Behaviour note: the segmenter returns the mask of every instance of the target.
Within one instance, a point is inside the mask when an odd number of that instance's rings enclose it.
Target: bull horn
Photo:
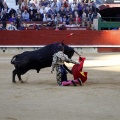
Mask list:
[[[63,43],[65,41],[63,40],[60,42]]]
[[[82,56],[75,50],[74,51],[78,56]]]

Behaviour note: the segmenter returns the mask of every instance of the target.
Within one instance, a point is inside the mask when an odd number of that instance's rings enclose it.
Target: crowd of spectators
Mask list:
[[[4,0],[0,0],[0,30],[25,30],[23,29],[27,26],[23,23],[33,21],[47,22],[48,27],[49,26],[60,27],[60,29],[61,29],[65,28],[63,26],[73,27],[76,26],[83,26],[81,27],[90,26],[92,23],[94,18],[101,17],[99,13],[97,11],[96,6],[94,1],[90,0],[52,0],[16,0],[16,5],[19,5],[18,9],[16,10],[13,8],[9,8],[7,4]],[[10,23],[9,26],[5,25],[9,22]],[[58,25],[62,23],[62,27]]]

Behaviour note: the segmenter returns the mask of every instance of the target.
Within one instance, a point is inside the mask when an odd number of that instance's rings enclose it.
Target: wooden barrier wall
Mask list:
[[[69,30],[58,31],[52,30],[26,30],[22,31],[0,31],[0,46],[15,45],[13,46],[20,45],[46,45],[55,42],[61,41],[65,39],[64,43],[70,45],[86,46],[93,45],[97,46],[104,45],[108,45],[119,46],[120,44],[120,31],[118,30],[100,31],[82,30],[73,30],[75,31]],[[66,37],[71,33],[74,35],[66,39]]]

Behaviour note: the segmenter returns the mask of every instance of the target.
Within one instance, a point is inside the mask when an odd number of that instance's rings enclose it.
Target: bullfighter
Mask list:
[[[68,71],[69,72],[71,71],[66,67],[68,66],[65,66],[64,62],[66,62],[76,64],[81,64],[78,62],[76,62],[71,59],[70,60],[66,54],[64,54],[64,48],[61,44],[58,48],[58,52],[53,55],[53,59],[51,67],[51,73],[53,73],[55,67],[56,69],[56,76],[57,82],[59,86],[66,86],[71,85],[78,86],[75,84],[80,84],[82,87],[82,83],[81,79],[77,78],[79,79],[73,80],[67,80],[67,72]],[[66,72],[66,68],[67,70]]]

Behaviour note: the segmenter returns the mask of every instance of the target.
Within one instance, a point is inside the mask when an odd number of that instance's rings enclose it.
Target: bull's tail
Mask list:
[[[13,58],[11,60],[11,64],[15,64],[16,58],[18,55],[17,55],[13,56]]]

